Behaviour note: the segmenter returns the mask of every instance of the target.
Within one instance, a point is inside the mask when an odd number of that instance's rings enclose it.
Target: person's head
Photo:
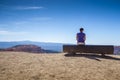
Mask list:
[[[84,28],[80,28],[80,32],[83,32],[84,30]]]

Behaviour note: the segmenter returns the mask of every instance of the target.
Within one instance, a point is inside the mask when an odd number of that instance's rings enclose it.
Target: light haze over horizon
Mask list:
[[[83,27],[85,29],[84,33],[85,32],[87,37],[86,42],[86,44],[101,44],[116,45],[120,45],[120,36],[119,38],[120,30],[120,1],[118,0],[0,0],[0,41],[22,41],[27,40],[31,41],[44,42],[71,43],[75,44],[76,42],[76,33],[80,32],[79,31],[79,28]]]

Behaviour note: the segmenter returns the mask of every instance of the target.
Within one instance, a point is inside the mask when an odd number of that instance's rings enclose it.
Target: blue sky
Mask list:
[[[49,42],[68,43],[76,43],[76,33],[78,33],[81,26],[85,29],[84,33],[85,31],[87,37],[86,44],[99,44],[120,45],[120,36],[119,38],[120,30],[120,1],[118,0],[0,0],[0,41],[21,41],[26,40],[44,42]]]

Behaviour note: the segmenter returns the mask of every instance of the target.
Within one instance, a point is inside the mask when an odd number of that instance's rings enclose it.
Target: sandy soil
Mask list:
[[[120,80],[120,55],[110,55],[106,57],[102,57],[99,55],[94,55],[90,54],[90,55],[83,54],[79,54],[75,56],[65,56],[65,53],[55,54],[36,54],[20,52],[0,52],[0,80]]]

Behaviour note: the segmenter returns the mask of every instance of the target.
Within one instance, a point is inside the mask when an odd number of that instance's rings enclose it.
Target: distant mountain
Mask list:
[[[35,45],[39,47],[42,47],[40,48],[44,50],[43,51],[48,53],[51,52],[51,53],[62,52],[63,50],[62,51],[63,45],[63,43],[53,43],[45,42],[41,42],[27,41],[15,41],[11,42],[0,42],[0,50],[5,48],[9,48],[17,45]],[[114,46],[114,54],[120,54],[120,46]]]
[[[47,50],[41,48],[41,47],[34,45],[17,45],[12,47],[1,49],[0,50],[1,51],[11,51],[24,52],[37,53],[55,53],[57,51]]]
[[[36,45],[42,48],[43,49],[48,51],[48,52],[52,51],[57,52],[62,52],[62,48],[63,44],[61,43],[53,43],[41,42],[27,41],[15,41],[11,42],[0,42],[0,48],[7,48],[12,47],[18,45]]]
[[[25,52],[29,52],[38,53],[42,53],[42,51],[41,47],[39,47],[35,45],[17,45],[15,46],[3,49],[0,50],[3,51],[14,51]]]

